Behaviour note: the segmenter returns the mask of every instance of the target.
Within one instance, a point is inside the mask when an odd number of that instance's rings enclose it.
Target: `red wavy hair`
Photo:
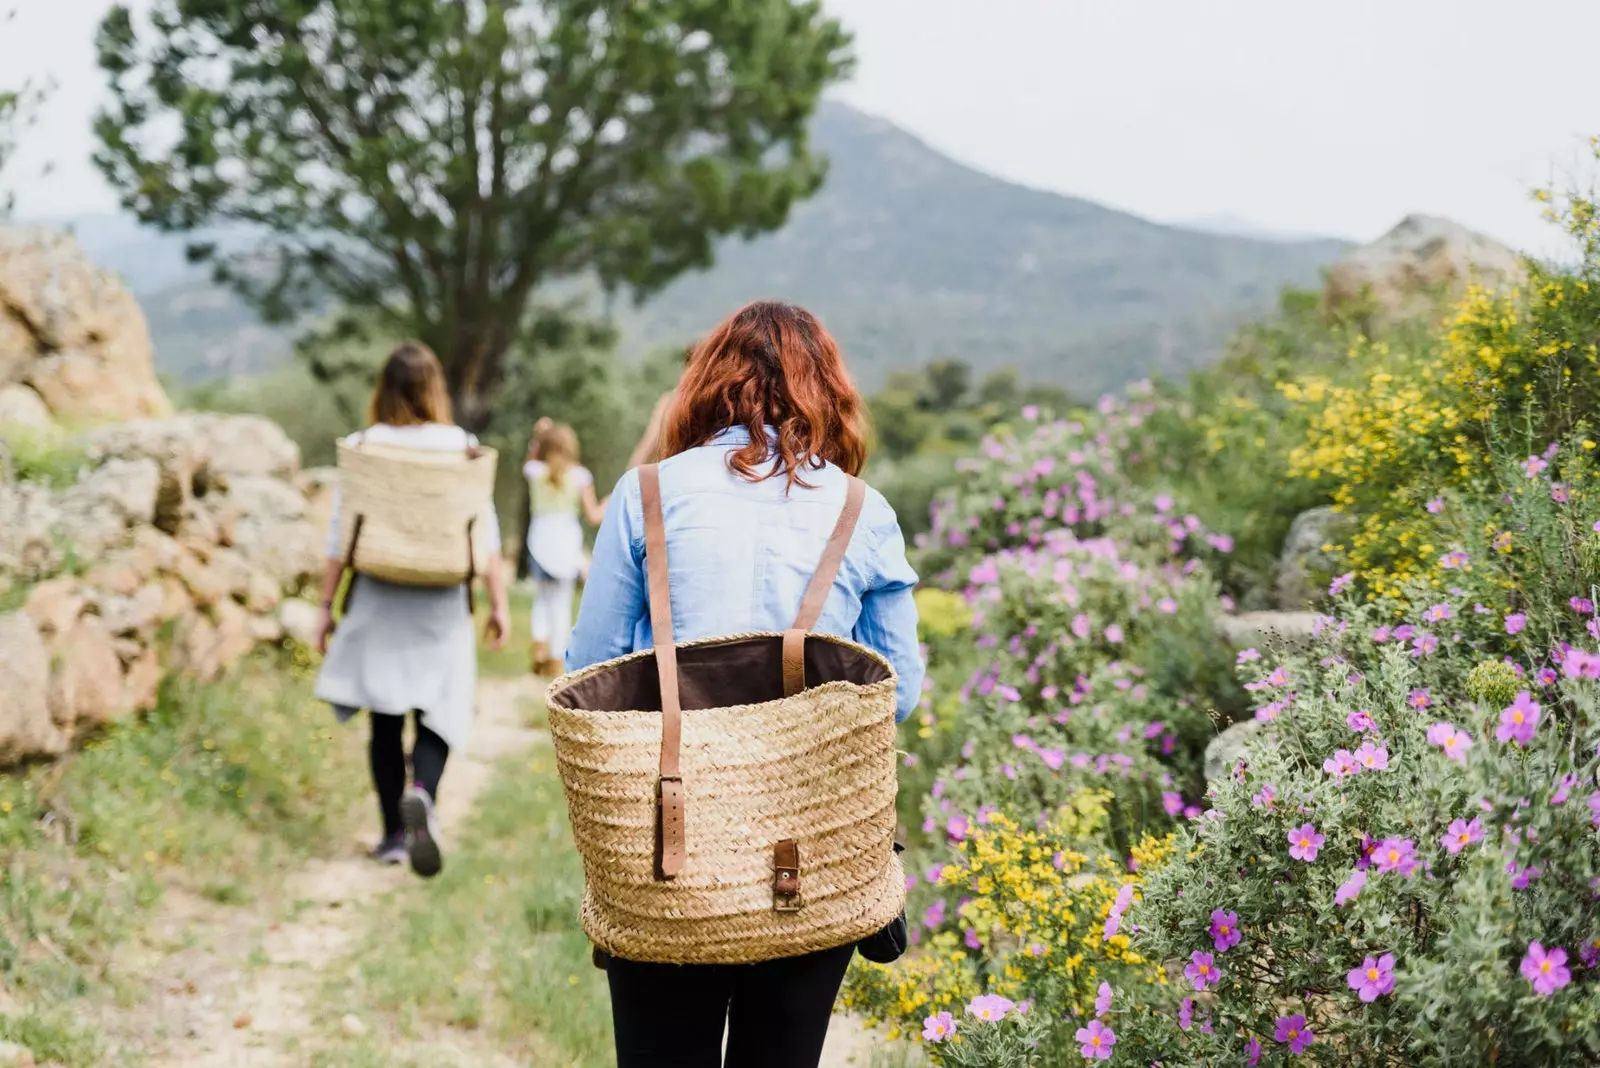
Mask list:
[[[802,474],[830,463],[853,475],[859,474],[866,460],[865,406],[844,364],[836,342],[809,311],[787,303],[763,300],[749,303],[720,324],[694,350],[662,425],[662,458],[704,445],[725,428],[745,427],[751,441],[728,457],[729,468],[751,482],[784,475],[789,486],[809,486]],[[763,431],[766,425],[776,429],[775,442]]]

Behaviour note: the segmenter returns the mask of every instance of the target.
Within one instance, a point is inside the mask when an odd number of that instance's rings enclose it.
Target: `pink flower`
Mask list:
[[[1212,910],[1210,932],[1217,952],[1224,952],[1239,943],[1242,937],[1240,932],[1237,912],[1219,910]]]
[[[1110,908],[1104,924],[1103,938],[1108,940],[1118,932],[1123,915],[1132,902],[1134,891],[1134,885],[1130,883],[1121,886]]]
[[[925,926],[930,929],[936,929],[944,923],[946,906],[944,900],[937,900],[927,907],[923,921]]]
[[[1416,710],[1424,710],[1430,707],[1432,703],[1430,691],[1426,688],[1412,689],[1407,698],[1407,705]]]
[[[1467,752],[1473,744],[1471,737],[1467,732],[1457,729],[1454,725],[1446,722],[1440,722],[1432,725],[1429,729],[1427,735],[1428,742],[1441,748],[1448,759],[1465,762]]]
[[[1103,1017],[1110,1011],[1113,995],[1113,990],[1109,983],[1102,981],[1099,985],[1094,1006],[1097,1017]]]
[[[1550,489],[1550,498],[1557,503],[1567,503],[1570,499],[1570,492],[1569,488],[1565,483],[1553,483]]]
[[[1444,500],[1442,496],[1437,496],[1427,502],[1425,506],[1427,511],[1431,514],[1440,514],[1444,509]]]
[[[1015,1003],[1001,996],[990,994],[973,998],[967,1008],[968,1014],[982,1021],[993,1022],[1000,1020],[1015,1008]]]
[[[1548,803],[1553,806],[1559,806],[1564,804],[1570,795],[1571,790],[1580,781],[1577,775],[1569,773],[1562,776],[1557,783],[1557,787]]]
[[[1371,639],[1376,643],[1384,643],[1390,640],[1391,634],[1391,629],[1387,626],[1382,626],[1375,629],[1371,635]]]
[[[1289,853],[1292,858],[1308,862],[1314,862],[1325,839],[1309,821],[1297,829],[1291,830],[1286,834],[1291,847]]]
[[[1465,848],[1482,840],[1485,835],[1479,818],[1473,818],[1470,822],[1457,818],[1449,826],[1445,834],[1441,836],[1440,843],[1450,855],[1457,855]]]
[[[1256,1068],[1260,1060],[1262,1049],[1260,1042],[1256,1037],[1252,1036],[1246,1045],[1247,1062],[1246,1062],[1247,1068]]]
[[[1264,808],[1270,811],[1275,807],[1276,796],[1274,784],[1263,784],[1262,788],[1252,798],[1252,806],[1260,808]]]
[[[1085,614],[1080,614],[1074,617],[1071,626],[1072,633],[1080,639],[1087,638],[1091,629],[1091,623],[1089,617]]]
[[[1586,615],[1593,614],[1595,609],[1594,602],[1588,598],[1578,596],[1574,596],[1569,599],[1569,606],[1577,613]]]
[[[1397,872],[1401,875],[1408,877],[1414,873],[1418,865],[1414,844],[1409,838],[1389,837],[1379,843],[1373,855],[1373,861],[1379,873]]]
[[[1428,633],[1420,633],[1413,638],[1411,655],[1414,659],[1430,655],[1437,651],[1439,643],[1437,636]]]
[[[1188,996],[1180,1000],[1177,1021],[1180,1030],[1187,1031],[1192,1027],[1193,1005],[1193,999]]]
[[[1178,604],[1172,597],[1163,597],[1156,603],[1157,610],[1163,614],[1172,615],[1177,613],[1178,609]]]
[[[1363,709],[1349,713],[1346,717],[1347,726],[1353,731],[1362,732],[1375,729],[1375,724],[1369,712]]]
[[[1323,769],[1338,779],[1361,772],[1361,766],[1349,750],[1341,748],[1336,751],[1334,755],[1323,762]]]
[[[1536,456],[1530,456],[1520,464],[1526,476],[1531,479],[1535,477],[1550,466],[1545,460]]]
[[[1591,821],[1594,826],[1600,827],[1600,791],[1594,791],[1588,798],[1587,803],[1591,813]]]
[[[1391,954],[1385,954],[1378,958],[1367,956],[1361,965],[1348,973],[1347,982],[1350,988],[1358,993],[1359,1000],[1365,1003],[1371,1003],[1380,996],[1391,992],[1394,987],[1393,970],[1396,958]]]
[[[1459,550],[1454,550],[1444,555],[1440,560],[1440,568],[1448,570],[1465,568],[1471,560],[1468,554]]]
[[[1104,635],[1107,641],[1114,644],[1123,642],[1124,633],[1122,627],[1118,624],[1113,623],[1105,628]]]
[[[1353,583],[1355,576],[1355,572],[1348,572],[1334,578],[1330,584],[1328,592],[1332,596],[1337,596],[1346,590]]]
[[[1523,612],[1509,613],[1505,618],[1504,623],[1505,632],[1509,635],[1516,635],[1522,632],[1526,625],[1526,616]]]
[[[1345,905],[1356,898],[1367,882],[1367,876],[1365,871],[1357,869],[1337,888],[1335,896],[1335,905],[1340,906]]]
[[[1254,648],[1248,648],[1239,652],[1236,659],[1236,663],[1241,665],[1247,662],[1261,660],[1261,654]]]
[[[1196,950],[1192,953],[1190,963],[1184,968],[1184,974],[1192,983],[1195,991],[1202,991],[1219,980],[1221,974],[1214,965],[1214,959],[1212,954]]]
[[[1540,705],[1532,699],[1529,691],[1523,690],[1518,693],[1513,703],[1502,711],[1496,733],[1496,739],[1502,743],[1513,741],[1525,747],[1532,740],[1540,715]]]
[[[1163,792],[1162,797],[1163,808],[1169,816],[1176,817],[1183,812],[1184,803],[1181,795],[1174,792]]]
[[[1556,947],[1547,951],[1537,940],[1529,943],[1528,950],[1520,965],[1520,972],[1532,985],[1535,992],[1542,996],[1549,996],[1570,982],[1572,974],[1566,965],[1567,955],[1564,949]]]
[[[1111,1058],[1116,1039],[1114,1031],[1097,1019],[1092,1021],[1085,1027],[1077,1030],[1075,1037],[1080,1045],[1080,1054],[1086,1061],[1107,1060]]]
[[[1276,1041],[1288,1045],[1292,1053],[1299,1054],[1312,1044],[1315,1038],[1314,1032],[1308,1027],[1306,1017],[1301,1013],[1277,1018],[1274,1036]]]
[[[957,814],[949,818],[946,825],[946,832],[949,839],[957,842],[964,841],[970,831],[970,823],[964,815]]]
[[[947,1010],[925,1018],[922,1036],[925,1040],[932,1042],[939,1042],[954,1034],[956,1028],[952,1015]]]
[[[1388,770],[1388,751],[1383,745],[1374,746],[1371,742],[1363,742],[1354,753],[1354,759],[1364,768],[1368,770]]]

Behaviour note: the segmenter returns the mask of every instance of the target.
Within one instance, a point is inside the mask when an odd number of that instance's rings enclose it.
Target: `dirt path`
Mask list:
[[[324,972],[352,948],[371,923],[370,912],[359,907],[404,885],[413,876],[403,867],[382,868],[364,857],[366,842],[353,839],[344,855],[312,862],[285,878],[280,895],[244,907],[215,903],[176,889],[169,891],[146,939],[122,961],[122,973],[145,977],[155,994],[138,1008],[138,1025],[114,1043],[124,1050],[143,1054],[151,1068],[295,1068],[307,1064],[307,1044],[313,1037],[314,999]],[[523,701],[539,696],[540,684],[531,679],[487,680],[481,685],[478,717],[468,749],[450,762],[438,812],[446,844],[467,816],[501,756],[532,744],[538,734],[524,725]],[[481,1049],[463,1063],[494,1065],[499,1058]]]
[[[133,1054],[148,1068],[304,1068],[318,1043],[316,998],[329,972],[370,929],[371,911],[361,906],[402,888],[414,877],[403,867],[381,868],[365,857],[366,840],[352,838],[342,855],[310,862],[283,878],[281,892],[245,905],[216,903],[177,887],[169,888],[145,936],[121,952],[117,971],[142,978],[145,991],[139,1003],[105,1021],[104,1037],[112,1055]],[[542,684],[529,678],[485,680],[481,687],[478,718],[468,750],[451,761],[438,812],[447,846],[505,755],[533,745],[542,735],[525,724],[524,703],[539,696]],[[486,1036],[454,1029],[427,1028],[386,1048],[395,1061],[486,1068],[518,1068],[518,1063],[492,1047]],[[821,1068],[867,1068],[883,1040],[852,1019],[840,1017],[831,1029]],[[358,1028],[382,1026],[380,1021],[357,1021]]]

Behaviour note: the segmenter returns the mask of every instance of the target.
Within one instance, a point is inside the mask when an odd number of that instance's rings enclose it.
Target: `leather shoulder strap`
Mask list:
[[[783,636],[783,670],[785,694],[790,696],[804,689],[804,638],[816,625],[832,588],[863,509],[866,487],[862,479],[849,475],[845,503],[810,582],[793,625]]]
[[[657,875],[670,879],[681,871],[685,856],[683,792],[680,771],[681,723],[682,716],[672,616],[666,542],[658,465],[649,463],[638,468],[645,527],[647,583],[654,649],[661,694],[662,731],[657,802]]]

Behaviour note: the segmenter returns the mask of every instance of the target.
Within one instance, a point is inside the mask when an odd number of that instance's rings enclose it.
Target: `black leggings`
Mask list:
[[[396,837],[402,832],[400,802],[407,785],[407,763],[403,735],[406,716],[372,712],[369,752],[373,782],[379,799],[385,838]],[[416,729],[411,761],[412,782],[420,786],[433,798],[437,798],[439,784],[449,752],[448,744],[424,724],[422,713],[413,713]]]
[[[612,1006],[618,1068],[817,1068],[836,997],[855,947],[850,946],[751,965],[673,965],[610,960],[607,967]],[[727,1030],[726,1060],[721,1059],[724,1026]]]

